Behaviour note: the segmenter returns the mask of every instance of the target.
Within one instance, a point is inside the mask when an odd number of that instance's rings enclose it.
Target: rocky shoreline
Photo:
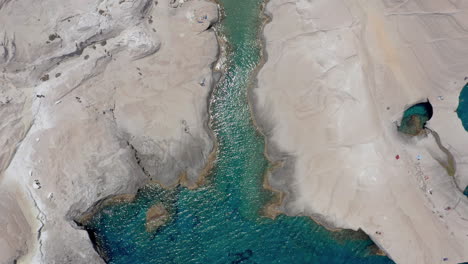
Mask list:
[[[357,1],[293,1],[269,0],[265,12],[272,19],[264,28],[264,52],[266,61],[258,75],[258,81],[250,96],[255,119],[266,138],[266,154],[273,163],[283,164],[268,177],[269,186],[285,193],[283,203],[271,213],[282,211],[289,215],[307,215],[330,229],[340,228],[362,230],[397,263],[439,263],[445,259],[453,263],[466,261],[467,203],[454,181],[464,184],[466,179],[464,171],[467,154],[464,145],[468,135],[453,112],[457,104],[456,98],[463,84],[464,70],[457,58],[467,53],[457,40],[458,31],[466,21],[460,14],[466,11],[466,5],[431,2],[423,4],[393,1]],[[434,105],[434,116],[427,125],[438,132],[457,165],[454,179],[447,174],[447,168],[438,162],[447,158],[432,135],[410,139],[398,134],[394,123],[400,120],[406,105],[428,98]],[[445,56],[438,43],[442,43],[455,52],[449,56]],[[459,24],[446,24],[445,19],[451,19]],[[447,68],[453,69],[451,73],[443,72]],[[428,79],[424,72],[432,72]]]
[[[8,123],[0,136],[6,147],[1,152],[0,190],[6,201],[17,202],[0,204],[4,226],[0,231],[0,263],[102,263],[87,234],[74,222],[95,202],[111,196],[134,193],[147,182],[156,181],[166,185],[174,185],[181,174],[186,175],[187,184],[193,184],[209,168],[215,148],[214,139],[208,128],[208,99],[214,82],[212,68],[217,59],[218,51],[217,41],[211,26],[218,18],[217,4],[202,0],[180,1],[176,3],[168,0],[159,1],[137,0],[129,1],[105,0],[97,4],[93,1],[76,3],[51,0],[38,2],[20,1],[0,1],[0,22],[5,25],[4,39],[0,44],[0,65],[3,69],[0,94],[0,114]]]
[[[270,0],[264,9],[266,17],[262,32],[263,56],[254,87],[247,92],[254,123],[265,137],[265,155],[273,165],[265,177],[265,187],[279,194],[278,200],[265,208],[265,215],[274,218],[278,213],[309,216],[329,229],[343,228],[363,231],[398,263],[419,263],[462,262],[467,260],[468,202],[456,186],[468,185],[468,136],[453,113],[467,63],[458,59],[468,54],[459,40],[467,37],[465,29],[468,6],[460,3],[429,1],[425,4],[399,1],[296,1]],[[0,135],[4,147],[0,152],[0,221],[0,263],[103,263],[87,233],[78,225],[108,203],[131,201],[139,188],[148,183],[156,183],[169,187],[179,184],[192,188],[202,185],[216,158],[216,141],[209,125],[209,100],[217,76],[213,71],[222,69],[224,47],[211,28],[218,18],[217,4],[204,0],[175,1],[169,0],[151,1],[147,0],[63,1],[0,0],[0,24],[6,25],[0,43],[0,116],[5,122]],[[427,126],[438,133],[409,138],[400,135],[393,124],[400,119],[405,105],[425,98],[434,102],[434,116]],[[147,230],[154,231],[168,219],[166,208],[156,205],[147,215]],[[439,162],[448,159],[446,167]]]

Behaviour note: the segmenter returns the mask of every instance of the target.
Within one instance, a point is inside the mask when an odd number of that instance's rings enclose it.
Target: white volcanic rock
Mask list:
[[[173,8],[169,0],[161,1],[138,0],[72,1],[45,0],[41,1],[20,0],[14,1],[0,0],[0,98],[0,116],[3,121],[0,131],[0,197],[0,215],[2,222],[0,229],[0,263],[90,263],[103,263],[94,250],[86,232],[77,227],[74,221],[98,200],[116,194],[133,193],[150,178],[166,184],[175,184],[179,175],[186,172],[191,181],[197,181],[213,148],[213,143],[207,130],[208,113],[207,98],[213,82],[211,67],[217,58],[218,47],[214,32],[206,30],[217,18],[216,4],[201,0],[187,1]],[[199,23],[187,15],[197,13],[209,15],[205,22]],[[206,80],[201,86],[200,79]]]
[[[254,91],[256,114],[268,138],[268,150],[273,159],[286,161],[283,168],[275,172],[270,181],[273,186],[288,192],[283,209],[289,214],[306,214],[333,226],[356,229],[361,228],[398,263],[444,263],[443,259],[448,257],[447,264],[468,261],[468,200],[460,191],[468,182],[468,136],[455,112],[468,67],[468,50],[466,46],[468,19],[467,5],[460,1],[417,1],[275,0],[270,0],[266,10],[273,20],[264,28],[267,60],[258,77],[258,87]],[[437,145],[433,134],[410,139],[396,131],[396,124],[406,107],[428,98],[434,106],[434,116],[427,125],[439,134],[443,145],[452,153],[457,164],[455,177],[450,176],[440,162],[446,163],[447,156]]]
[[[0,227],[0,256],[2,256],[2,263],[13,263],[16,257],[27,253],[29,247],[27,242],[32,243],[24,238],[31,236],[32,232],[26,217],[22,211],[17,200],[22,198],[12,194],[11,189],[5,192],[6,186],[1,186],[2,190],[0,194],[0,207],[2,210],[2,214],[0,214],[0,221],[2,224]]]
[[[156,37],[149,36],[144,30],[137,30],[131,29],[127,32],[124,32],[124,46],[127,46],[129,54],[132,59],[140,59],[148,56],[158,51],[161,45],[160,40]]]

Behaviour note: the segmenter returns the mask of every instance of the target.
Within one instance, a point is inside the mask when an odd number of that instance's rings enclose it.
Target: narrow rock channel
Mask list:
[[[288,216],[281,214],[273,218],[267,217],[266,206],[276,199],[275,194],[264,188],[263,176],[270,165],[264,154],[264,139],[253,122],[246,93],[253,83],[254,75],[261,59],[261,30],[265,19],[263,15],[263,1],[240,0],[222,0],[224,18],[215,28],[224,52],[217,66],[222,71],[222,77],[213,91],[210,105],[211,125],[218,142],[218,154],[213,171],[198,189],[190,189],[180,185],[173,188],[163,188],[157,184],[151,184],[139,190],[132,202],[104,205],[85,226],[95,239],[96,246],[102,257],[109,263],[134,263],[135,259],[142,263],[241,263],[245,262],[262,263],[393,263],[388,257],[373,254],[378,251],[373,243],[363,232],[345,231],[330,232],[306,216]],[[146,226],[148,213],[154,206],[164,207],[164,224],[158,226],[157,230],[147,230]]]

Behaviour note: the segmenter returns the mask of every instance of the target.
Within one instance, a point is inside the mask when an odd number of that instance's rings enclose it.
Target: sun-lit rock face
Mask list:
[[[455,112],[459,93],[465,82],[468,51],[463,40],[468,37],[468,5],[462,1],[395,1],[293,0],[270,0],[265,11],[272,17],[264,31],[267,59],[258,76],[258,86],[253,93],[256,116],[268,138],[269,153],[273,159],[283,161],[283,168],[274,173],[270,180],[273,187],[288,191],[284,208],[289,214],[312,215],[317,219],[334,226],[357,229],[361,228],[398,263],[423,263],[462,262],[468,260],[468,221],[468,201],[459,187],[468,185],[468,134],[463,128]],[[448,158],[445,150],[439,147],[436,134],[410,138],[396,130],[408,102],[420,102],[428,98],[434,108],[433,116],[426,126],[439,134],[441,145],[453,155],[456,166],[444,166]]]
[[[207,98],[213,82],[211,67],[216,59],[218,50],[216,38],[210,27],[217,19],[217,5],[204,0],[179,1],[175,7],[170,0],[152,1],[148,0],[60,1],[0,0],[0,116],[3,121],[0,131],[0,193],[17,203],[0,203],[3,224],[0,228],[0,263],[10,263],[15,259],[20,263],[103,263],[92,246],[87,233],[79,228],[73,221],[98,200],[114,194],[132,193],[148,180],[156,180],[168,185],[174,184],[182,173],[191,181],[196,181],[213,149],[213,143],[207,130]]]

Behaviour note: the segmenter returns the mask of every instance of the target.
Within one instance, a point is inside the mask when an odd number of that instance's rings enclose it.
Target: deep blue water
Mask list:
[[[468,83],[467,83],[462,90],[459,96],[459,104],[457,109],[457,113],[460,120],[461,120],[462,124],[466,131],[468,131]],[[468,197],[468,187],[467,185],[463,193],[465,195]]]
[[[459,97],[459,104],[457,110],[458,117],[459,117],[466,131],[467,130],[468,132],[468,84],[466,84],[462,90]]]
[[[155,185],[148,186],[139,191],[133,202],[107,206],[95,215],[86,227],[96,238],[97,245],[110,263],[116,264],[177,263],[257,263],[261,264],[286,263],[315,263],[338,264],[393,263],[389,258],[372,254],[373,242],[360,232],[346,231],[330,232],[307,217],[291,217],[280,215],[274,220],[263,216],[263,208],[276,197],[262,187],[264,174],[269,165],[263,154],[265,143],[253,124],[247,100],[247,90],[252,80],[252,74],[261,57],[261,48],[258,36],[261,28],[261,0],[221,0],[227,16],[218,27],[219,33],[225,35],[230,44],[225,74],[213,92],[210,109],[211,125],[219,143],[218,157],[214,168],[205,185],[195,190],[179,187],[167,191]],[[171,220],[158,230],[149,234],[145,228],[146,209],[159,202],[163,203],[171,215]]]

